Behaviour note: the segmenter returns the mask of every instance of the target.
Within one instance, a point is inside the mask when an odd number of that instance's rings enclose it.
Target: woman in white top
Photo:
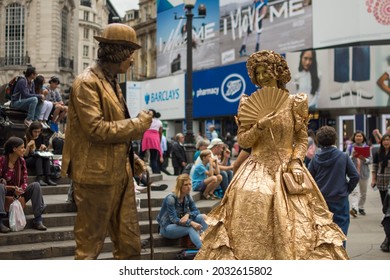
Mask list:
[[[309,111],[315,111],[317,106],[319,95],[320,78],[320,74],[318,73],[317,64],[316,54],[314,50],[306,50],[301,52],[300,59],[299,68],[298,66],[299,73],[296,74],[294,78],[296,84],[296,88],[298,92],[302,92],[307,94],[308,98],[309,106]]]
[[[161,114],[150,108],[151,113],[153,111],[153,117],[151,125],[149,129],[145,132],[143,137],[141,147],[142,145],[142,153],[149,149],[150,157],[150,167],[152,168],[152,172],[156,174],[160,174],[160,167],[159,160],[162,164],[163,160],[163,156],[161,146],[161,139],[163,130],[162,123],[159,119],[160,115]]]

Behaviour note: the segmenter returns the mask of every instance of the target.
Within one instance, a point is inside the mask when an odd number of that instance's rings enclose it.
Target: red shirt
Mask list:
[[[6,179],[7,185],[12,186],[16,186],[21,187],[24,192],[27,187],[28,177],[28,175],[26,165],[24,158],[20,157],[16,162],[14,169],[10,169],[7,165],[8,160],[6,160],[6,156],[2,156],[1,158],[0,156],[0,178]],[[16,178],[16,170],[19,169],[19,165],[21,165],[20,168],[21,171],[19,177],[21,178]]]

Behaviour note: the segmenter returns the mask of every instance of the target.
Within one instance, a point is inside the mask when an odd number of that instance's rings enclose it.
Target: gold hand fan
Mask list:
[[[268,114],[275,111],[276,112],[284,103],[288,98],[289,95],[288,92],[278,88],[272,87],[264,87],[261,89],[259,89],[248,97],[246,101],[241,105],[238,111],[238,118],[242,126],[252,125],[256,123],[262,118]]]

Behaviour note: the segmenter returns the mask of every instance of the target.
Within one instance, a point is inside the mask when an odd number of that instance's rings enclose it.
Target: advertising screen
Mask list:
[[[187,44],[186,19],[184,6],[182,0],[179,5],[177,5],[158,13],[157,20],[157,76],[162,77],[177,73],[181,73],[186,70]],[[220,65],[219,44],[219,1],[213,0],[205,0],[203,1],[198,1],[192,11],[194,15],[192,23],[193,27],[192,34],[192,43],[193,65],[193,70],[211,68]],[[198,8],[200,3],[206,5],[207,9],[207,15],[203,18],[196,18],[198,13]]]

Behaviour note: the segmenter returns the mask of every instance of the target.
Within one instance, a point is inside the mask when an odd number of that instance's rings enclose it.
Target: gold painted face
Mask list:
[[[256,79],[257,83],[263,87],[265,86],[272,87],[277,87],[277,80],[271,77],[267,72],[264,66],[257,66],[256,69]]]
[[[133,55],[134,55],[134,51],[129,55],[128,59],[127,59],[120,64],[119,74],[120,73],[126,73],[130,66],[134,64],[134,60]]]

